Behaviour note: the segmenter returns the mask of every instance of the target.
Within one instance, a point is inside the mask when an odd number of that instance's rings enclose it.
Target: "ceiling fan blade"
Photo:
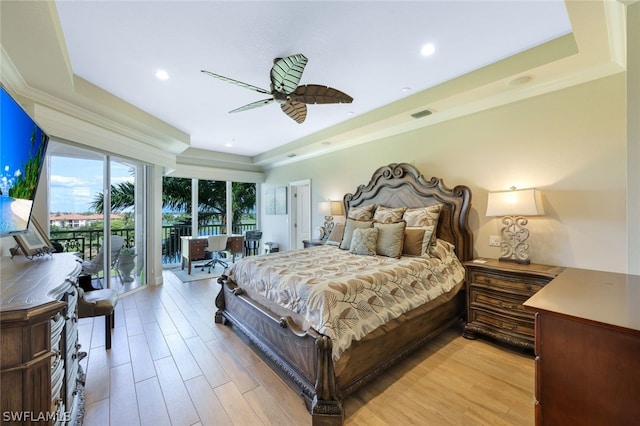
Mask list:
[[[354,99],[352,97],[343,92],[333,88],[321,85],[310,84],[308,85],[304,85],[297,87],[295,91],[289,95],[289,98],[294,101],[309,104],[343,103],[351,103]]]
[[[229,111],[229,113],[234,113],[243,111],[267,105],[275,101],[274,100],[273,98],[268,98],[270,99],[265,99],[247,104],[233,110]]]
[[[271,70],[271,80],[272,90],[287,94],[291,93],[297,88],[303,72],[308,60],[303,54],[298,54],[278,59],[274,63],[274,64]]]
[[[306,120],[307,110],[306,104],[288,100],[281,104],[282,111],[298,123],[302,123]]]
[[[261,88],[236,80],[223,76],[205,70],[201,70],[201,72],[212,77],[243,87],[253,90],[260,93],[267,94],[271,94],[271,92]]]

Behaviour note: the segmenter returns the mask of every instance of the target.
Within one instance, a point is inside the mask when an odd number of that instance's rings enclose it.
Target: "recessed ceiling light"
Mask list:
[[[229,148],[233,147],[233,144],[231,142],[227,142],[226,144],[225,142],[225,146]]]
[[[424,45],[423,45],[421,49],[421,54],[424,56],[431,56],[435,51],[435,47],[432,43],[428,43]]]
[[[403,87],[401,90],[406,93],[406,92],[410,92],[411,90],[411,88],[409,87]]]
[[[162,70],[158,70],[157,72],[156,70],[155,76],[160,80],[167,80],[169,79],[169,75],[166,71]]]
[[[352,116],[356,113],[352,111],[350,111],[346,113],[348,114],[346,115]]]

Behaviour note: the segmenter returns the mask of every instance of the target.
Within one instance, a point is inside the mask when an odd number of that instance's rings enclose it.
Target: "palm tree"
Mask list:
[[[198,215],[200,223],[206,223],[216,216],[222,223],[226,223],[226,181],[216,181],[200,180],[198,186]],[[166,177],[163,180],[163,207],[176,211],[189,212],[191,207],[191,180],[182,178]],[[249,183],[234,182],[232,186],[232,207],[234,223],[239,221],[243,214],[250,212],[255,208],[256,196],[255,184]],[[124,182],[111,186],[111,213],[120,212],[134,206],[134,184],[130,182]],[[91,206],[97,213],[104,213],[104,193],[97,193]]]

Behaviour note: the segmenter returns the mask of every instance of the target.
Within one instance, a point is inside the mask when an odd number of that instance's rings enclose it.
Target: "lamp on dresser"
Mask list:
[[[322,234],[321,239],[326,240],[331,233],[335,224],[334,221],[334,216],[340,216],[344,215],[343,205],[341,201],[328,201],[324,202],[319,202],[319,209],[320,213],[324,216],[325,221],[322,228]]]
[[[501,245],[502,251],[499,260],[524,264],[530,264],[530,259],[528,252],[529,246],[527,242],[530,233],[526,227],[528,221],[524,216],[544,215],[540,191],[534,188],[518,190],[513,186],[510,191],[489,192],[488,197],[486,216],[503,216],[502,222],[504,226],[501,230]]]

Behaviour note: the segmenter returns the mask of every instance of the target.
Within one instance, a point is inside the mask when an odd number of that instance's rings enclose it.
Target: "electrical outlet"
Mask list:
[[[497,235],[490,235],[489,238],[489,245],[491,246],[495,246],[500,247],[501,245],[501,237]]]

